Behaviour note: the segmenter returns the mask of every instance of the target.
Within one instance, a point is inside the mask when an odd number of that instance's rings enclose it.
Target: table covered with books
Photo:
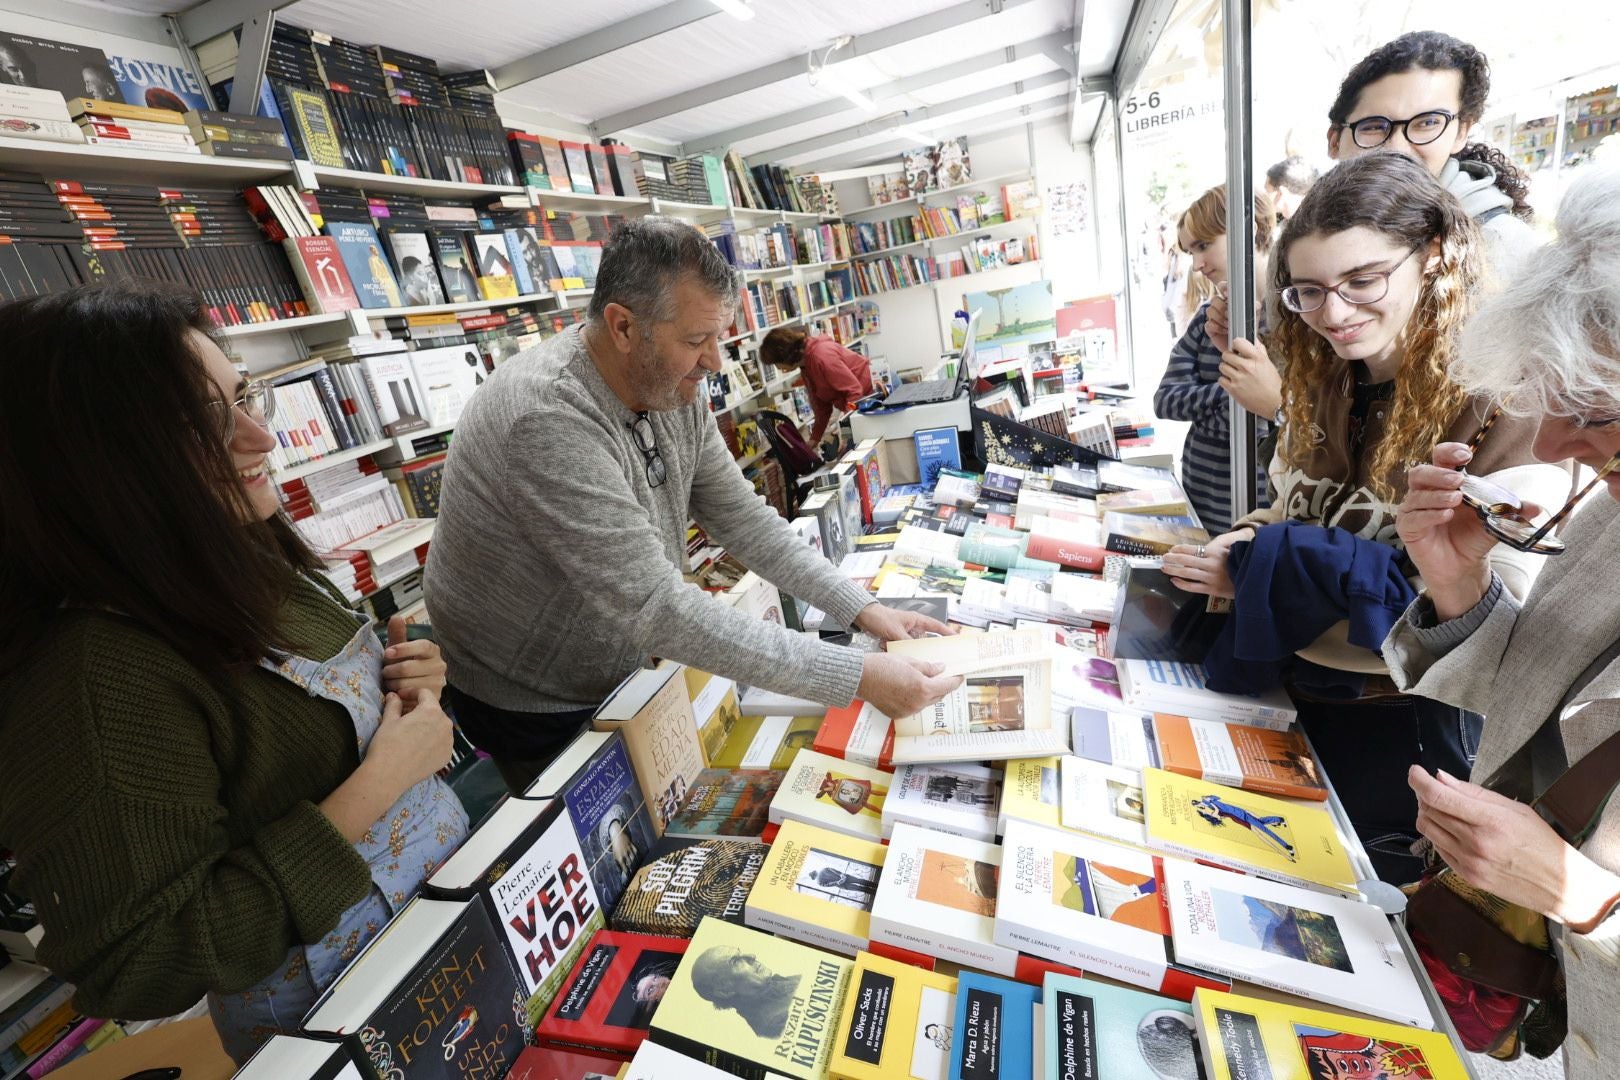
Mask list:
[[[981,475],[946,466],[929,486],[883,483],[881,447],[863,443],[836,465],[795,526],[882,603],[929,611],[960,632],[889,645],[963,676],[958,690],[916,716],[888,718],[861,702],[830,709],[669,663],[632,674],[523,796],[504,799],[303,1019],[305,1037],[277,1036],[239,1075],[250,1077],[565,1077],[698,1078],[711,1076],[928,1079],[1466,1077],[1471,1074],[1399,922],[1370,902],[1384,895],[1281,691],[1250,698],[1208,690],[1200,666],[1174,658],[1188,598],[1169,585],[1152,556],[1201,533],[1169,471],[1110,460],[1042,469],[992,465]],[[751,573],[718,601],[826,636],[845,632]]]

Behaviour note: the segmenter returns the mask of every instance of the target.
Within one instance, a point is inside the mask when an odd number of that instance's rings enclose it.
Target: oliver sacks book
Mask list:
[[[948,1075],[953,1036],[956,978],[862,951],[856,957],[829,1067],[831,1080],[943,1080]]]

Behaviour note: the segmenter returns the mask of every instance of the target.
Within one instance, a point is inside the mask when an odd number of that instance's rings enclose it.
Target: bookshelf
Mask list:
[[[549,291],[504,298],[478,300],[432,305],[377,309],[355,309],[354,314],[368,320],[390,317],[404,317],[445,313],[452,313],[538,302],[555,298],[559,295]]]
[[[924,204],[928,200],[944,196],[953,196],[958,193],[988,189],[997,189],[1006,183],[1032,179],[1031,173],[1026,170],[1012,173],[996,175],[962,184],[921,193],[883,203],[875,203],[868,206],[846,211],[841,216],[846,219],[863,217],[874,212],[900,209]]]
[[[377,173],[312,165],[309,170],[320,187],[363,189],[371,191],[417,195],[426,198],[480,198],[498,195],[523,194],[525,189],[518,186],[473,184]]]
[[[526,192],[532,205],[551,209],[587,212],[614,212],[635,208],[646,209],[652,206],[651,200],[637,196],[624,196],[562,191],[532,187],[521,189]]]
[[[932,241],[924,239],[865,252],[857,253],[851,257],[855,260],[861,260],[882,257],[899,251],[928,246]]]
[[[297,331],[318,326],[338,323],[346,320],[347,314],[343,312],[326,314],[318,314],[287,319],[282,319],[261,323],[252,323],[218,328],[222,336],[234,338],[247,337],[270,333]]]
[[[414,456],[414,445],[416,441],[454,431],[454,423],[420,429],[389,439],[378,449],[378,453],[396,457],[401,460],[409,460]]]
[[[394,439],[383,439],[280,469],[273,470],[273,480],[279,484],[284,483],[351,461],[385,450],[394,444]]]
[[[42,173],[50,178],[63,177],[106,179],[135,184],[172,184],[195,183],[223,186],[292,182],[294,163],[287,161],[264,161],[217,158],[204,154],[193,154],[56,142],[0,136],[0,160],[9,171]]]

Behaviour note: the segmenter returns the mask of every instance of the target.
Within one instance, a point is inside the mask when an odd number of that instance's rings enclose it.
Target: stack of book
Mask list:
[[[73,122],[62,94],[54,89],[0,84],[0,135],[10,137],[53,142],[84,143],[85,133]]]
[[[225,112],[193,110],[183,114],[187,129],[203,153],[211,156],[250,160],[293,160],[293,151],[281,124],[277,119]]]
[[[175,111],[80,97],[68,102],[68,111],[83,132],[87,144],[125,147],[132,149],[185,154],[201,153],[183,114]]]

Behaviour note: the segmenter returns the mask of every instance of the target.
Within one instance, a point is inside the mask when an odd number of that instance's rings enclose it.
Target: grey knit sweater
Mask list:
[[[649,414],[668,479],[652,488],[629,426],[635,417],[604,381],[587,352],[580,327],[571,329],[505,362],[472,399],[458,422],[443,481],[440,516],[425,572],[426,597],[453,686],[492,706],[522,712],[557,712],[595,706],[630,672],[661,656],[746,683],[834,705],[845,705],[856,695],[863,655],[736,612],[681,578],[688,518],[760,576],[847,623],[872,599],[803,543],[739,473],[702,398],[687,407]]]

